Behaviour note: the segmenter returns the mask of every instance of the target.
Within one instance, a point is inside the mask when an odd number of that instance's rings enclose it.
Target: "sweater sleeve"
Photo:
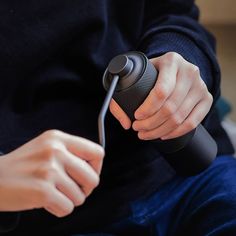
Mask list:
[[[0,234],[3,233],[4,233],[14,230],[17,226],[19,222],[20,214],[21,213],[11,212],[0,212]]]
[[[162,55],[167,52],[175,52],[179,54],[188,61],[199,67],[202,78],[216,101],[220,94],[219,84],[220,86],[220,71],[215,54],[215,40],[213,36],[200,25],[198,21],[199,15],[199,11],[193,0],[186,1],[184,0],[167,0],[163,1],[151,0],[147,0],[145,7],[145,20],[143,33],[139,44],[138,49],[144,52],[150,58]]]

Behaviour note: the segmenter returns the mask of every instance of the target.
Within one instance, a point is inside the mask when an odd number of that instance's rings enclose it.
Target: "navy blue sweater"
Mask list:
[[[48,1],[0,0],[0,149],[3,154],[11,151],[48,129],[58,129],[93,140],[98,142],[97,119],[105,94],[102,84],[102,75],[110,59],[118,54],[133,50],[139,50],[145,53],[149,58],[158,56],[170,51],[178,52],[186,59],[199,67],[203,78],[216,101],[220,94],[220,72],[215,55],[215,43],[213,37],[198,24],[198,10],[192,0],[88,0],[54,0]],[[107,150],[100,185],[84,205],[78,208],[69,216],[62,219],[58,219],[43,210],[39,210],[17,213],[0,213],[0,232],[9,231],[9,235],[15,233],[31,231],[56,233],[71,232],[81,232],[87,229],[93,229],[127,214],[126,203],[155,191],[164,183],[172,178],[175,173],[160,155],[156,147],[149,143],[140,141],[133,131],[124,131],[116,120],[111,115],[106,119],[107,137]],[[233,149],[221,125],[214,107],[204,121],[205,126],[217,141],[219,154],[232,153]]]

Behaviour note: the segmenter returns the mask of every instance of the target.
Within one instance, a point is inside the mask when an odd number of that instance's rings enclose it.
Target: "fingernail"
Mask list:
[[[126,125],[125,125],[122,127],[126,130],[128,130],[130,127]]]
[[[129,124],[125,123],[127,122],[120,121],[121,124],[124,129],[127,130],[130,128]]]
[[[134,131],[137,131],[137,128],[134,122],[132,126],[132,127]]]

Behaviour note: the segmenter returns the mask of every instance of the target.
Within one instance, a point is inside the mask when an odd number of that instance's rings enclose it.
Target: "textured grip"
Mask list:
[[[134,115],[135,110],[141,105],[148,95],[151,89],[154,87],[156,80],[158,74],[157,71],[151,63],[148,63],[143,75],[136,83],[129,87],[125,89],[117,91],[114,93],[113,97],[126,113],[133,122],[135,120]]]

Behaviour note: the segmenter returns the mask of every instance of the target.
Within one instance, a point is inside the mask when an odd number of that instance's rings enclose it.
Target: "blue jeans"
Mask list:
[[[116,235],[129,236],[182,236],[186,235],[193,236],[220,236],[232,236],[236,235],[236,160],[230,156],[223,156],[216,159],[210,168],[196,176],[185,178],[176,176],[175,178],[163,186],[155,193],[151,196],[131,203],[132,213],[129,217],[113,224],[103,229],[102,232],[92,232],[89,234],[78,234],[75,236],[112,236]]]

